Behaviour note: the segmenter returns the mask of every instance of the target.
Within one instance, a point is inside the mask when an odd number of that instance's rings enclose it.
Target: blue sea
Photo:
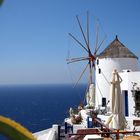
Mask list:
[[[62,124],[64,120],[64,118],[68,116],[68,109],[71,107],[76,108],[84,98],[86,87],[85,85],[79,85],[75,88],[74,89],[72,85],[24,85],[12,86],[6,85],[8,86],[0,86],[0,115],[5,116],[12,119],[21,124],[33,133],[39,131],[46,129],[52,126],[52,124]],[[0,140],[6,140],[8,139],[0,135]]]

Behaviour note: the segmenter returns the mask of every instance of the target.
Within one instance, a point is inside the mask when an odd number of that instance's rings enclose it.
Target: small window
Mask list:
[[[99,59],[97,59],[97,65],[99,65]]]
[[[106,107],[106,98],[104,96],[102,99],[102,107]]]
[[[101,69],[99,67],[98,71],[100,75],[101,73]]]

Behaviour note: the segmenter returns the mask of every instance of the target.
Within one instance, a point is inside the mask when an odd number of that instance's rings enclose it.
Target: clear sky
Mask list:
[[[0,84],[38,84],[61,83],[68,83],[72,82],[66,61],[67,53],[69,44],[68,33],[73,31],[73,27],[78,28],[74,17],[78,14],[79,16],[86,14],[87,10],[94,15],[99,18],[103,29],[107,36],[107,38],[101,49],[101,50],[105,48],[114,38],[116,34],[119,36],[120,41],[139,57],[140,55],[140,0],[6,0],[0,8]]]

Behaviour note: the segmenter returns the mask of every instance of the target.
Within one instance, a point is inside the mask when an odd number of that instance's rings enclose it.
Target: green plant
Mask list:
[[[4,0],[0,0],[0,7],[2,5]]]

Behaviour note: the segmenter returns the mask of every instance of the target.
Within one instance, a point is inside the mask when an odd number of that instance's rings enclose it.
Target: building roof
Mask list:
[[[109,44],[109,46],[102,52],[97,56],[100,58],[134,58],[138,59],[138,57],[127,48],[120,42],[117,36],[116,36],[115,40]]]

